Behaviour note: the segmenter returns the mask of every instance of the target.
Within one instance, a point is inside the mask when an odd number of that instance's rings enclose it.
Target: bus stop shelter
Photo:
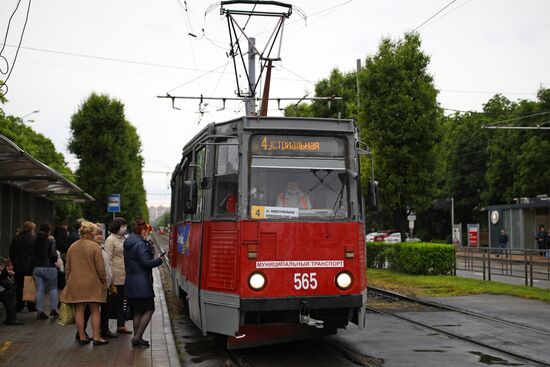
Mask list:
[[[544,225],[547,231],[550,225],[550,197],[544,196],[532,198],[521,198],[517,204],[510,204],[490,206],[487,207],[489,223],[489,239],[491,247],[498,247],[498,242],[501,229],[505,229],[509,237],[509,248],[514,249],[537,249],[535,242],[535,236],[540,225]]]
[[[90,195],[64,177],[60,173],[39,161],[24,151],[5,136],[0,135],[0,256],[7,256],[11,240],[24,221],[29,220],[36,223],[47,222],[54,224],[54,203],[58,201],[69,200],[84,202],[94,200]]]

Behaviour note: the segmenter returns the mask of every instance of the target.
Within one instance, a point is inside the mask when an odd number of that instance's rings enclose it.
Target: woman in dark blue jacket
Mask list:
[[[135,347],[143,346],[149,348],[149,342],[142,339],[142,337],[146,328],[150,322],[155,309],[154,304],[154,297],[152,269],[161,265],[162,261],[160,257],[155,258],[153,249],[146,239],[151,231],[151,226],[140,219],[136,219],[133,233],[129,235],[124,242],[124,258],[126,274],[125,283],[125,293],[133,313],[133,321],[134,337],[131,344]]]

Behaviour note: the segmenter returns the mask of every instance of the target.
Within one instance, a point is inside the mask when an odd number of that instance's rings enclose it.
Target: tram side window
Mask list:
[[[203,179],[205,171],[206,156],[205,147],[195,153],[196,155],[195,179],[197,183],[200,183]],[[197,221],[202,220],[202,214],[204,205],[203,200],[204,192],[201,188],[197,192],[197,209],[196,213],[192,215],[192,220]]]
[[[214,182],[214,189],[213,198],[214,202],[213,209],[213,217],[223,218],[236,216],[238,204],[238,150],[237,139],[231,138],[217,141],[221,145],[217,145],[216,164]]]

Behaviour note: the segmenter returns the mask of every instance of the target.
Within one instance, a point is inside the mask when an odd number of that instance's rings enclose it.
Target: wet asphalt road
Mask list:
[[[360,330],[352,324],[334,336],[326,337],[331,341],[356,354],[367,356],[367,360],[383,361],[383,366],[530,366],[537,364],[526,363],[504,354],[464,341],[385,315],[369,313],[366,330]],[[268,366],[358,366],[323,340],[308,340],[237,351],[229,354],[215,336],[204,336],[187,317],[182,306],[172,317],[175,339],[182,352],[185,366]],[[550,337],[525,330],[520,332],[511,328],[489,322],[474,321],[468,316],[446,311],[429,311],[425,312],[405,312],[407,316],[432,325],[446,328],[464,335],[482,339],[486,343],[508,348],[519,354],[524,354],[550,362]],[[502,318],[550,329],[550,306],[546,303],[509,297],[505,302],[498,296],[483,295],[442,299],[448,304],[467,309],[484,310],[489,314],[493,309]]]

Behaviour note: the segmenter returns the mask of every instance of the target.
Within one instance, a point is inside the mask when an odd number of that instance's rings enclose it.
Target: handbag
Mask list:
[[[28,302],[33,302],[33,304],[36,300],[36,286],[34,278],[31,276],[24,276],[24,278],[23,295],[22,300]]]
[[[60,310],[59,308],[58,323],[59,325],[64,326],[75,323],[75,308],[73,304],[61,303]]]

